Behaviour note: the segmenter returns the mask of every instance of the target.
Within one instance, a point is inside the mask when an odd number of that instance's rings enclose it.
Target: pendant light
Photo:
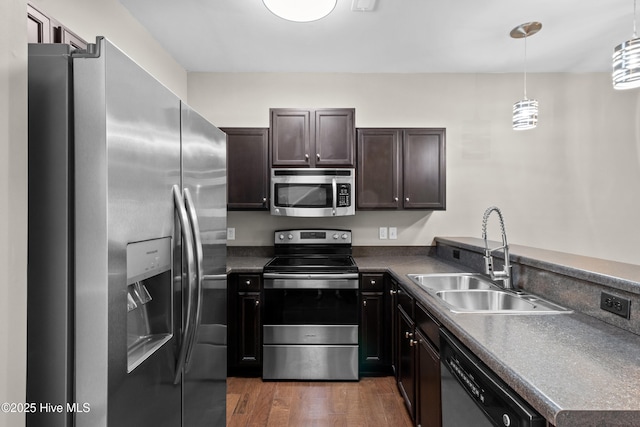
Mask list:
[[[540,22],[530,22],[519,25],[510,32],[510,36],[517,39],[524,38],[525,48],[524,73],[524,99],[513,104],[513,130],[525,130],[535,128],[537,124],[538,116],[538,101],[533,99],[528,99],[526,89],[526,78],[527,38],[535,34],[541,29],[542,25]]]
[[[614,89],[620,90],[629,89],[640,87],[640,40],[637,36],[636,27],[636,0],[634,0],[633,34],[632,39],[625,41],[614,48],[613,59],[612,64],[613,68],[612,77]]]
[[[309,22],[318,20],[330,14],[336,6],[337,0],[263,0],[264,5],[275,15],[289,21],[298,22]]]

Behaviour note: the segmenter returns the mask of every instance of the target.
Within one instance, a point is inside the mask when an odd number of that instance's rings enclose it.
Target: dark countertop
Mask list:
[[[271,257],[255,256],[229,256],[227,259],[227,273],[254,274],[258,274],[262,273],[264,265],[271,259]]]
[[[556,427],[575,426],[623,426],[640,425],[640,336],[636,335],[577,312],[570,314],[530,315],[478,314],[452,313],[433,297],[409,280],[406,275],[412,273],[441,273],[462,271],[460,267],[426,256],[355,256],[360,272],[388,272],[431,312],[440,323],[455,335],[491,369]],[[235,273],[259,273],[269,258],[255,257],[229,257],[228,270]]]

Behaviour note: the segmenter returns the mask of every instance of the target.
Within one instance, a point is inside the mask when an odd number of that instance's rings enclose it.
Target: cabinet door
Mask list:
[[[228,198],[227,205],[229,210],[240,209],[263,210],[268,209],[269,179],[268,140],[268,128],[222,128],[227,135],[227,158]]]
[[[55,43],[59,43],[68,44],[77,49],[86,49],[87,43],[82,39],[78,36],[63,26],[58,26],[60,27],[55,28],[54,33]]]
[[[400,201],[402,197],[400,173],[401,169],[401,145],[402,131],[397,129],[359,129],[357,133],[357,189],[356,193],[358,209],[374,209],[378,208],[397,209],[403,205]]]
[[[355,109],[320,109],[315,111],[314,122],[314,144],[315,148],[314,159],[316,167],[353,167],[354,163],[355,141]]]
[[[382,292],[363,292],[361,295],[362,304],[361,311],[361,345],[360,349],[361,359],[361,364],[360,368],[362,372],[379,372],[384,370],[386,359],[386,352],[383,329],[384,309],[384,296]]]
[[[261,363],[261,320],[260,293],[243,293],[238,296],[239,309],[238,312],[239,317],[238,320],[239,331],[237,358],[238,365],[256,365]]]
[[[30,5],[27,5],[27,19],[28,43],[51,43],[52,35],[52,28],[50,19],[45,15]]]
[[[440,362],[439,354],[426,337],[417,330],[416,334],[418,358],[417,377],[417,393],[416,424],[422,427],[441,427],[441,421]]]
[[[312,119],[310,110],[290,109],[270,109],[270,133],[272,148],[272,162],[273,166],[284,167],[311,167],[314,163],[310,155],[312,151],[311,142],[311,121]]]
[[[387,276],[385,287],[389,296],[387,303],[387,310],[390,315],[390,336],[391,350],[390,359],[391,367],[397,382],[398,378],[398,352],[399,340],[397,323],[398,321],[397,294],[398,286],[397,282]]]
[[[58,43],[67,44],[77,49],[86,49],[88,43],[55,20],[39,10],[35,8],[30,4],[27,4],[27,19],[28,43]]]
[[[398,387],[408,409],[411,418],[415,420],[415,379],[416,367],[415,358],[414,326],[413,322],[402,309],[398,309],[398,367]]]
[[[403,204],[405,209],[415,208],[445,210],[445,204],[446,175],[445,156],[445,129],[406,129],[403,135],[403,179],[404,197]]]

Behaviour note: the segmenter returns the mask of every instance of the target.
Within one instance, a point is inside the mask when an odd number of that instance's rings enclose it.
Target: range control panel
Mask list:
[[[275,231],[274,240],[274,244],[351,244],[352,238],[352,234],[350,230],[329,229],[301,229],[296,230],[279,230]]]

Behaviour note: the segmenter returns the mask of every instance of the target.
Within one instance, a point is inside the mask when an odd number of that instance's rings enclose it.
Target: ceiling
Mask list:
[[[339,0],[333,12],[325,18],[311,23],[293,23],[277,17],[267,10],[261,0],[119,0],[131,13],[186,70],[204,72],[343,72],[366,73],[489,73],[522,72],[524,68],[524,39],[511,39],[509,33],[515,26],[531,21],[541,21],[543,26],[539,33],[527,39],[527,72],[610,72],[611,56],[614,46],[632,37],[634,5],[631,0],[378,0],[373,12],[351,12],[351,0]]]

